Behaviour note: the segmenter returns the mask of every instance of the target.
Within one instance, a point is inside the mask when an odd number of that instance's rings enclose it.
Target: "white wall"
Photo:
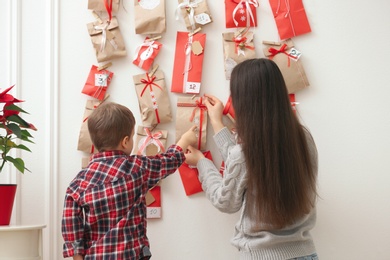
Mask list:
[[[390,127],[389,110],[390,82],[389,63],[390,57],[389,2],[384,0],[372,2],[347,0],[341,1],[303,1],[312,29],[312,33],[294,38],[295,45],[303,54],[302,61],[312,87],[297,93],[298,110],[304,124],[310,128],[318,145],[320,164],[319,181],[320,199],[318,205],[318,221],[313,233],[320,259],[389,259],[387,249],[390,238],[390,205],[388,201],[390,194]],[[11,174],[2,175],[1,181],[19,183],[18,198],[13,222],[23,224],[47,224],[44,235],[45,259],[61,259],[62,240],[60,230],[63,196],[69,182],[79,170],[82,154],[76,150],[78,136],[83,110],[87,97],[80,92],[92,64],[97,64],[85,24],[94,19],[86,7],[87,1],[72,0],[22,1],[3,0],[0,12],[1,32],[0,49],[0,81],[2,90],[15,82],[18,96],[27,101],[22,106],[32,114],[28,117],[40,130],[34,134],[36,143],[31,154],[23,154],[32,172],[18,178]],[[148,231],[154,259],[237,259],[237,252],[229,243],[238,214],[228,215],[220,213],[211,206],[203,194],[186,197],[178,173],[163,181],[163,218],[149,221]],[[131,76],[143,72],[130,63],[136,46],[142,42],[143,36],[134,34],[132,1],[122,1],[127,11],[121,10],[118,17],[128,52],[127,58],[114,60],[111,69],[115,74],[110,90],[111,100],[128,106],[136,115],[136,120],[140,122],[137,102]],[[228,94],[228,83],[224,78],[221,32],[225,32],[223,1],[208,1],[214,21],[202,30],[207,34],[203,72],[202,94],[208,91],[226,101]],[[162,37],[163,49],[156,60],[165,73],[167,86],[170,86],[174,58],[176,31],[185,29],[183,24],[174,20],[176,1],[167,0],[167,31]],[[278,36],[268,1],[261,0],[255,37],[258,56],[263,58],[261,40],[278,41]],[[169,144],[174,140],[174,122],[162,126],[170,131]],[[220,159],[210,137],[208,144],[219,166]],[[174,108],[178,94],[170,93],[171,104]]]

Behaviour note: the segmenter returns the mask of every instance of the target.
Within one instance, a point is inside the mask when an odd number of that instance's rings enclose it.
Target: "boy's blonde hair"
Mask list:
[[[112,102],[107,102],[98,106],[93,112],[88,119],[88,128],[92,142],[98,151],[102,151],[115,149],[120,143],[123,138],[127,136],[131,136],[135,126],[135,119],[131,111],[126,107],[122,105]]]

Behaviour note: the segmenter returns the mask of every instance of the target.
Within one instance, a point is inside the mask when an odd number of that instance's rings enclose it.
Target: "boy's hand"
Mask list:
[[[198,139],[197,133],[198,131],[196,126],[192,126],[189,130],[182,135],[180,139],[177,143],[177,145],[181,147],[184,151],[186,151],[188,146],[196,144],[196,143]]]
[[[189,146],[188,149],[188,153],[185,154],[186,160],[185,162],[190,165],[192,166],[196,166],[199,160],[203,158],[205,158],[204,154],[199,150],[191,146]]]

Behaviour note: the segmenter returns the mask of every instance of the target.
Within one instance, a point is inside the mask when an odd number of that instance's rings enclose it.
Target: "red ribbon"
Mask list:
[[[252,50],[256,49],[253,47],[255,46],[251,46],[246,44],[247,38],[245,37],[236,37],[238,38],[233,38],[233,39],[235,43],[235,53],[238,53],[238,48],[241,48],[240,44],[242,43],[245,45],[241,45],[244,47]]]
[[[104,4],[109,17],[109,23],[112,19],[112,0],[104,0]]]
[[[141,79],[141,83],[145,84],[145,86],[142,91],[140,96],[142,97],[147,87],[149,86],[149,89],[151,93],[153,90],[153,85],[157,87],[162,91],[164,90],[160,87],[160,86],[155,83],[154,82],[155,78],[156,80],[156,76],[153,76],[151,79],[148,74],[147,72],[146,75],[147,79]],[[160,121],[157,105],[157,101],[154,101],[152,100],[153,103],[156,116],[157,122],[160,123]],[[153,97],[155,98],[154,95]]]
[[[159,139],[162,137],[162,133],[163,132],[159,131],[153,134],[151,132],[148,128],[144,128],[145,133],[146,131],[147,137],[144,142],[142,146],[140,147],[138,151],[138,155],[141,155],[143,151],[144,151],[151,141],[155,141],[155,142],[161,149],[164,153],[165,150],[163,145]]]
[[[195,116],[197,110],[199,109],[200,113],[199,131],[198,146],[199,151],[201,147],[202,133],[202,129],[204,117],[204,115],[203,111],[207,111],[207,107],[202,103],[202,97],[200,97],[195,103],[195,107],[193,110],[192,114],[190,118],[191,123],[192,122]]]
[[[295,57],[291,55],[286,52],[287,44],[283,44],[281,48],[278,50],[274,48],[270,47],[268,51],[271,53],[270,58],[270,59],[274,59],[272,58],[279,53],[282,53],[294,59]],[[290,67],[290,60],[288,57],[288,67]]]

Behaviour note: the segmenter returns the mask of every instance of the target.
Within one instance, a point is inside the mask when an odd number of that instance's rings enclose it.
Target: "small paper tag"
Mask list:
[[[193,94],[198,94],[200,91],[200,87],[201,83],[199,82],[186,82],[186,86],[185,87],[186,93]]]
[[[206,13],[200,13],[202,14],[195,15],[194,18],[196,22],[197,23],[203,25],[207,24],[211,22],[210,16]]]
[[[203,48],[200,42],[198,41],[196,41],[192,43],[192,50],[194,54],[195,55],[199,55],[203,53]]]
[[[147,207],[147,218],[161,218],[161,207]]]
[[[107,87],[107,84],[108,74],[95,74],[95,86],[100,87]]]
[[[291,48],[288,54],[289,54],[292,59],[297,61],[300,57],[301,56],[301,52],[294,48]]]
[[[148,9],[150,10],[155,8],[160,4],[160,0],[138,0],[138,4],[144,9]]]

